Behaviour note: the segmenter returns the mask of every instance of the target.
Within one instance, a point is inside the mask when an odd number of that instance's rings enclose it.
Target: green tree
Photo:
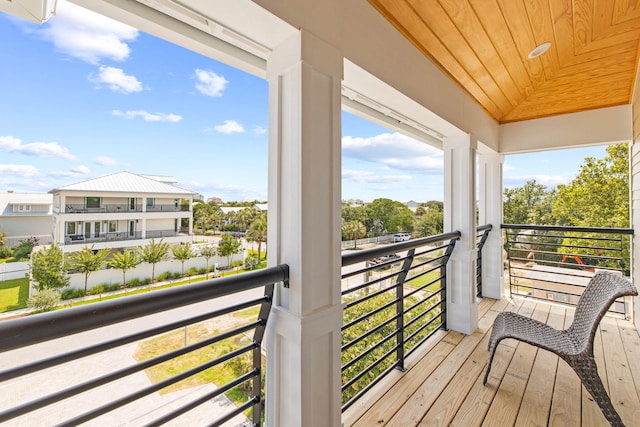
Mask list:
[[[91,273],[99,270],[105,265],[105,261],[110,252],[109,249],[94,250],[93,244],[91,247],[84,246],[82,250],[73,252],[69,255],[70,263],[70,268],[81,272],[85,275],[84,284],[84,290],[87,291],[88,287],[88,279]]]
[[[266,218],[262,215],[252,223],[247,232],[245,237],[247,241],[256,242],[258,243],[258,259],[261,259],[261,246],[263,242],[266,242],[267,238],[267,222]]]
[[[168,243],[161,241],[156,243],[154,239],[150,239],[152,240],[146,246],[138,247],[138,254],[141,260],[146,262],[152,264],[152,273],[151,282],[153,283],[155,280],[155,264],[164,260],[168,257],[169,247]]]
[[[425,209],[421,216],[414,216],[413,231],[414,237],[425,237],[440,234],[443,232],[443,211],[429,208],[430,209]]]
[[[552,213],[552,207],[557,195],[556,190],[549,190],[543,185],[536,182],[536,180],[529,180],[521,187],[504,190],[503,213],[504,223],[509,224],[525,224],[554,225],[556,222]]]
[[[33,279],[37,284],[35,287],[36,290],[51,289],[60,289],[69,285],[69,279],[67,276],[67,264],[65,260],[63,252],[59,246],[54,244],[33,254],[31,262],[31,272]]]
[[[558,196],[553,205],[553,214],[562,225],[598,227],[629,227],[629,167],[628,144],[609,145],[606,150],[607,154],[603,159],[597,159],[590,157],[586,158],[577,176],[567,185],[558,185]]]
[[[368,213],[367,225],[365,224],[370,232],[374,235],[378,235],[386,233],[393,233],[401,231],[412,231],[412,211],[403,203],[384,198],[374,199],[366,208]]]
[[[126,271],[130,269],[134,268],[139,265],[142,261],[134,250],[125,250],[122,252],[116,252],[108,262],[108,265],[113,268],[120,269],[123,274],[123,287],[127,287],[126,276]]]
[[[368,213],[365,205],[353,206],[347,203],[343,203],[341,210],[341,216],[342,220],[346,223],[353,221],[358,221],[363,224],[366,224],[368,219]]]
[[[235,254],[240,252],[241,245],[241,241],[230,234],[224,234],[218,244],[218,254],[221,256],[227,257],[228,265],[231,266],[231,257]]]
[[[366,236],[366,227],[359,221],[350,221],[342,224],[342,240],[354,240],[354,248],[358,247],[356,246],[357,239],[362,238]]]
[[[16,260],[28,259],[30,256],[34,247],[38,245],[39,239],[35,237],[31,237],[21,241],[18,246],[14,249],[14,253],[13,255]]]
[[[191,243],[185,243],[187,244],[177,246],[171,248],[174,258],[179,260],[181,263],[181,275],[184,276],[184,263],[188,260],[195,257],[195,254],[192,248]]]
[[[4,246],[6,243],[5,239],[6,237],[6,233],[1,231],[0,232],[0,246]]]
[[[211,258],[217,254],[217,251],[215,247],[211,246],[205,246],[200,249],[200,254],[205,258],[206,268],[206,277],[204,278],[208,279],[209,269],[209,262],[210,258]]]

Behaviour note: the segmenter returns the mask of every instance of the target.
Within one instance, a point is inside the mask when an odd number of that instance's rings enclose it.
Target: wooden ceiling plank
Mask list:
[[[574,46],[575,54],[578,54],[588,47],[591,41],[591,31],[592,21],[591,17],[592,11],[592,7],[588,4],[588,0],[577,0],[573,2],[573,13],[572,17],[573,21],[574,41]]]
[[[448,49],[469,74],[501,110],[503,114],[509,112],[515,105],[510,102],[485,66],[451,20],[446,12],[437,1],[409,0],[409,4],[414,8],[415,12]]]
[[[505,114],[500,109],[487,95],[481,87],[468,75],[466,71],[449,52],[446,48],[409,6],[405,0],[367,0],[374,7],[411,42],[422,52],[464,89],[492,117],[497,120]],[[419,32],[415,30],[422,26]],[[413,33],[407,29],[413,29]]]
[[[458,0],[439,0],[441,6],[458,29],[469,45],[474,51],[487,70],[492,76],[504,94],[514,106],[521,102],[525,97],[521,87],[517,84],[509,71],[506,67],[495,45],[480,21],[474,10],[469,3],[461,2]]]
[[[508,0],[498,0],[498,5],[518,50],[520,58],[526,58],[529,53],[536,45],[535,40],[531,32],[523,2],[518,1]],[[545,79],[544,71],[541,62],[537,59],[525,61],[524,65],[527,70],[531,80],[536,87],[544,83]]]
[[[574,108],[566,102],[547,105],[527,105],[523,104],[503,118],[500,122],[502,124],[532,119],[533,118],[541,118],[590,110],[600,108],[604,108],[628,104],[625,102],[618,103],[612,102],[603,103],[601,99],[597,98],[586,104],[582,104],[584,108]]]
[[[539,58],[543,65],[545,73],[546,79],[552,78],[555,72],[559,67],[558,57],[555,45],[557,44],[553,28],[553,23],[550,8],[547,0],[526,0],[525,5],[535,41],[537,46],[545,42],[552,42],[552,45],[548,52],[540,56]]]
[[[497,53],[516,84],[520,87],[523,94],[526,98],[534,89],[534,84],[524,64],[523,59],[509,30],[507,24],[497,3],[496,0],[470,0],[470,3],[480,23],[490,35],[493,44]]]
[[[637,43],[631,42],[617,47],[619,54],[609,56],[593,57],[588,60],[568,64],[560,69],[556,74],[556,77],[560,77],[574,74],[578,74],[587,70],[594,70],[603,73],[612,73],[626,68],[635,70],[635,58],[634,54],[638,47]]]
[[[582,79],[578,80],[569,78],[559,79],[555,80],[540,88],[526,101],[542,101],[550,98],[569,97],[573,94],[582,94],[586,97],[593,93],[597,94],[606,92],[606,87],[613,91],[628,87],[627,80],[633,77],[633,72],[621,72],[610,75],[605,78],[596,78],[592,80]]]

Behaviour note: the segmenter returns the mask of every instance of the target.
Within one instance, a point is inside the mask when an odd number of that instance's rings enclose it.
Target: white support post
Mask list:
[[[475,157],[477,142],[470,134],[447,138],[444,142],[444,175],[445,179],[444,206],[444,232],[460,231],[462,235],[456,246],[447,266],[447,328],[471,335],[478,327],[478,305],[475,294],[476,284],[476,259],[477,255],[476,244],[475,197]]]
[[[500,227],[502,222],[502,168],[504,156],[479,143],[478,157],[479,179],[479,225],[491,224],[493,227],[484,246],[482,254],[482,297],[501,299],[504,294],[503,238]]]
[[[342,316],[340,289],[341,258],[340,253],[341,145],[341,85],[343,69],[343,58],[341,52],[302,29],[297,35],[274,50],[267,60],[267,74],[269,82],[269,184],[268,251],[270,264],[288,264],[290,268],[289,288],[278,286],[267,330],[266,426],[283,426],[338,426],[341,419],[341,395],[340,352]]]

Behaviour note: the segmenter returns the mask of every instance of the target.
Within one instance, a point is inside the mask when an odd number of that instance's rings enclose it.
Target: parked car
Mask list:
[[[407,233],[397,233],[393,235],[393,241],[395,242],[399,242],[406,241],[411,239],[411,234]]]
[[[389,261],[392,261],[400,258],[401,257],[397,254],[391,254],[380,257],[379,257],[369,260],[369,265],[373,266],[383,264]],[[391,264],[383,265],[382,268],[388,268],[394,263],[389,263]]]

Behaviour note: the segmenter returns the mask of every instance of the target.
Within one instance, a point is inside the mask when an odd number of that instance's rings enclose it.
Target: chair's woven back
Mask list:
[[[579,348],[585,349],[589,344],[593,342],[593,337],[600,321],[614,301],[621,296],[637,295],[637,291],[634,285],[620,275],[609,272],[602,271],[595,274],[588,284],[580,298],[577,305],[572,325],[568,328],[567,333],[572,336]]]

